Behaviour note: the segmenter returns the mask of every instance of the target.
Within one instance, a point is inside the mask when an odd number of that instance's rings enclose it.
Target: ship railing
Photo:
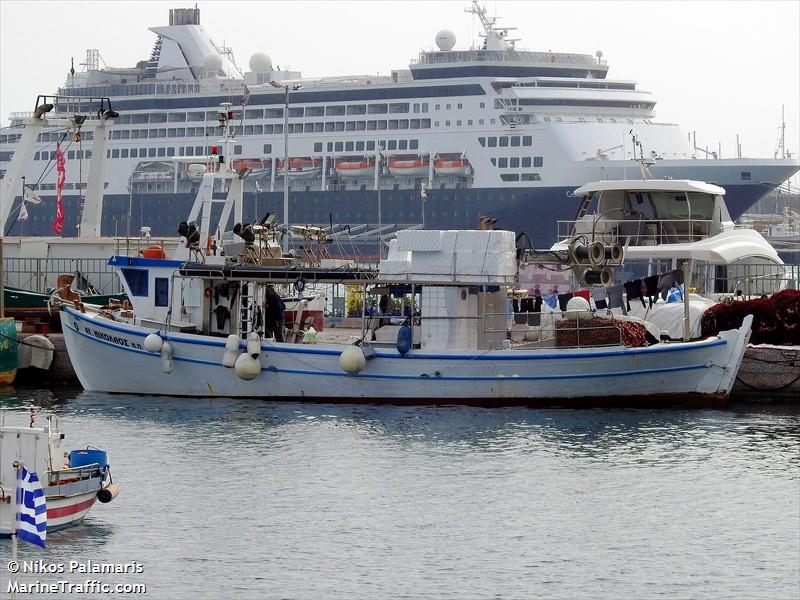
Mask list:
[[[631,246],[652,246],[666,244],[697,242],[712,236],[714,221],[707,219],[682,218],[678,219],[615,219],[587,217],[577,221],[557,221],[558,239],[563,239],[576,235],[586,235],[589,242],[597,240],[607,244],[617,242]]]
[[[57,277],[62,274],[74,274],[79,273],[87,281],[101,294],[114,294],[122,292],[122,287],[114,269],[107,264],[107,259],[87,258],[35,258],[3,257],[3,277],[5,285],[36,293],[49,293],[57,284]],[[80,289],[79,285],[75,282],[74,287]]]
[[[70,483],[87,480],[100,476],[103,470],[98,462],[93,464],[85,465],[78,467],[68,467],[50,472],[48,485],[53,486],[63,485]]]

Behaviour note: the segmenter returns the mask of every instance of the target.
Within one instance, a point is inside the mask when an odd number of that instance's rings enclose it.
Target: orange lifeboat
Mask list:
[[[146,249],[142,251],[142,257],[144,258],[163,259],[167,257],[161,245],[151,245]]]
[[[446,176],[468,176],[470,166],[468,160],[463,158],[455,159],[446,159],[442,158],[434,161],[434,168],[437,175]]]
[[[288,162],[288,174],[290,178],[295,178],[302,179],[313,178],[321,174],[322,164],[320,160],[315,160],[308,158],[291,158]],[[280,160],[278,163],[278,173],[282,176],[285,172],[284,161]]]
[[[375,175],[375,165],[368,160],[349,160],[345,159],[336,162],[335,167],[336,173],[341,177],[369,177]]]
[[[391,174],[397,176],[427,176],[429,172],[429,159],[425,158],[391,158],[388,163],[388,167]]]

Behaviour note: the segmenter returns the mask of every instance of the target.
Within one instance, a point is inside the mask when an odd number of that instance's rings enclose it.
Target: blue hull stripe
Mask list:
[[[587,353],[524,354],[516,351],[513,355],[503,355],[487,357],[485,353],[464,355],[444,354],[429,354],[413,353],[404,355],[389,353],[376,352],[376,357],[401,360],[451,360],[478,361],[482,360],[499,361],[537,360],[588,358],[628,355],[632,353],[641,354],[687,351],[717,346],[726,345],[726,340],[717,338],[702,342],[697,342],[690,346],[661,345],[641,348],[627,348],[618,350]],[[283,346],[279,347],[269,343],[264,343],[261,348],[268,351],[296,354],[319,355],[338,355],[342,352],[336,350],[295,348]],[[138,337],[145,337],[149,334],[104,323],[98,326],[94,320],[84,318],[72,309],[65,308],[66,312],[81,321],[94,324],[96,326]],[[161,336],[165,339],[188,344],[224,348],[226,343],[207,340],[193,340],[180,337]],[[135,351],[150,355],[151,353],[141,350],[129,349]],[[242,341],[239,348],[246,348],[246,343]],[[81,331],[69,327],[82,335]],[[112,344],[116,347],[124,347]]]
[[[273,366],[262,367],[262,371],[295,375],[316,376],[352,377],[367,379],[400,380],[453,381],[532,381],[582,379],[635,376],[654,374],[659,374],[708,368],[707,364],[694,364],[685,366],[610,372],[557,375],[522,376],[431,376],[426,374],[418,375],[386,375],[364,374],[353,375],[341,372],[330,372],[307,370],[279,369]],[[110,346],[114,348],[138,354],[160,359],[160,355],[119,345],[99,339],[75,329],[70,326],[66,326],[77,334],[94,342]],[[199,359],[185,358],[173,356],[172,361],[184,362],[212,366],[225,369],[220,363]],[[592,355],[583,355],[587,357]]]

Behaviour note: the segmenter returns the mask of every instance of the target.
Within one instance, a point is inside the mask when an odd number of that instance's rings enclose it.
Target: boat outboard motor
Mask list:
[[[238,223],[233,226],[233,233],[245,241],[246,244],[251,245],[255,240],[255,235],[252,224]]]

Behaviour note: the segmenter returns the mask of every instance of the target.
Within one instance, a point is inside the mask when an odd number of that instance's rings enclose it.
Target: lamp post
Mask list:
[[[283,84],[273,80],[269,82],[271,86],[284,90],[284,186],[283,209],[283,217],[284,225],[286,229],[282,245],[284,254],[288,254],[289,230],[289,204],[288,200],[289,196],[288,177],[289,170],[288,159],[288,120],[289,98],[289,91],[295,91],[301,88],[302,84]]]
[[[382,218],[381,195],[380,176],[382,168],[383,153],[383,147],[379,144],[377,147],[377,198],[378,224],[379,260],[382,259]]]

